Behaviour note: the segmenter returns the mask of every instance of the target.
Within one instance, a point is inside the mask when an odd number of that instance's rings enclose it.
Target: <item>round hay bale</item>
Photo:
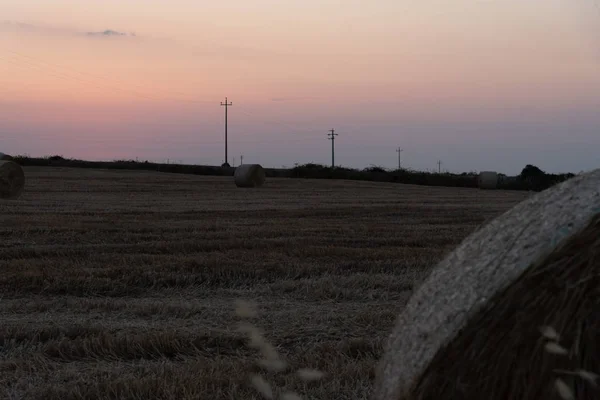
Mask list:
[[[234,178],[235,183],[237,187],[241,187],[245,188],[252,187],[259,187],[263,185],[265,181],[266,177],[265,172],[262,166],[258,164],[242,164],[235,169]]]
[[[7,154],[0,152],[0,161],[12,161],[13,159],[13,157]]]
[[[0,198],[7,199],[14,199],[18,198],[23,190],[25,183],[25,179],[24,172],[21,166],[11,161],[0,161]]]
[[[496,189],[498,182],[498,174],[497,172],[489,171],[481,171],[478,178],[479,188],[484,189]]]
[[[527,199],[469,236],[436,266],[428,278],[415,292],[398,318],[378,368],[373,400],[427,399],[558,399],[557,387],[568,388],[581,399],[597,398],[598,392],[580,376],[563,372],[582,370],[600,373],[600,352],[596,343],[600,343],[600,169],[577,176]],[[550,326],[561,335],[557,343],[541,336],[543,326]],[[555,354],[562,348],[568,349],[568,355]],[[546,336],[552,336],[553,329],[545,328]]]

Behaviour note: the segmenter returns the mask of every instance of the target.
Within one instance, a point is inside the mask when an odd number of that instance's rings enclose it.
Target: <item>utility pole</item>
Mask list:
[[[398,147],[396,151],[398,154],[398,169],[401,170],[401,152],[404,150],[399,147]]]
[[[335,133],[334,129],[331,129],[328,134],[328,140],[331,140],[332,144],[332,163],[331,167],[334,168],[335,166],[334,146],[335,136],[338,136],[339,135]]]
[[[244,164],[243,163],[243,155],[240,155],[240,165]]]
[[[227,96],[225,99],[225,103],[221,102],[220,104],[221,106],[225,106],[225,164],[228,164],[228,154],[227,149],[228,151],[227,144],[227,136],[228,118],[227,120],[228,112],[228,106],[232,106],[232,103],[227,101]]]
[[[441,164],[442,164],[441,160],[438,160],[437,165],[438,163],[438,173],[441,173]]]

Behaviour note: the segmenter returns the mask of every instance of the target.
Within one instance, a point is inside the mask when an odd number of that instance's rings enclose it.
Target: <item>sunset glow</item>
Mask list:
[[[363,168],[371,164],[395,167],[397,146],[402,146],[407,168],[432,169],[439,158],[450,171],[495,170],[516,174],[529,162],[551,172],[583,170],[598,167],[597,149],[600,143],[600,5],[593,0],[509,0],[335,1],[329,0],[277,1],[273,0],[213,2],[184,0],[162,1],[0,0],[0,127],[2,152],[40,156],[54,154],[83,159],[137,158],[217,165],[223,162],[223,102],[226,95],[233,104],[229,113],[230,155],[244,154],[244,159],[275,167],[308,162],[329,163],[327,130],[335,128],[338,135],[336,160],[343,165]]]

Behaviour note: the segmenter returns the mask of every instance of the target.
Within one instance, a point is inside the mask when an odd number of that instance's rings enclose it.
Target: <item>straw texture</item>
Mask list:
[[[442,347],[448,345],[469,322],[474,317],[489,304],[490,299],[510,286],[537,261],[549,255],[572,236],[582,231],[600,211],[600,169],[580,175],[527,199],[468,237],[434,269],[430,276],[411,298],[404,311],[399,317],[387,344],[384,355],[379,365],[373,396],[374,400],[407,399]]]

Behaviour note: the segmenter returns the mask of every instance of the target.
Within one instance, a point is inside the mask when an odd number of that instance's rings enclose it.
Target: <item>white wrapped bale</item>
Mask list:
[[[261,165],[257,164],[243,164],[235,169],[234,177],[234,181],[237,187],[248,188],[259,187],[263,185],[266,179],[265,171]]]
[[[484,189],[495,189],[497,188],[498,180],[498,174],[497,172],[489,171],[481,171],[478,178],[479,188]]]

